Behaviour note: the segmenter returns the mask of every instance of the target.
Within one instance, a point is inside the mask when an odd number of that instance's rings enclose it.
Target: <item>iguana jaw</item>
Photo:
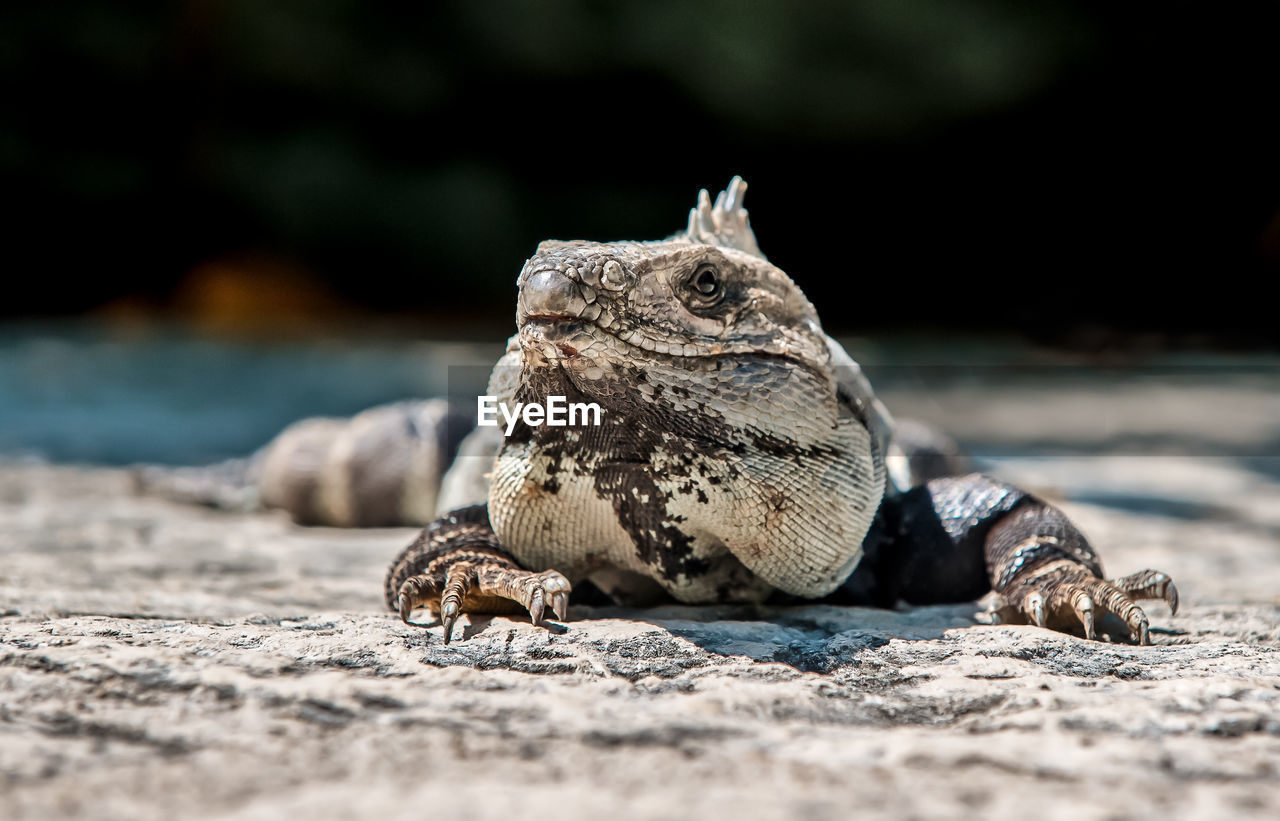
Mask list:
[[[532,315],[522,324],[518,336],[526,363],[535,366],[555,364],[581,355],[583,347],[583,335],[588,333],[583,322],[573,317],[562,315]]]

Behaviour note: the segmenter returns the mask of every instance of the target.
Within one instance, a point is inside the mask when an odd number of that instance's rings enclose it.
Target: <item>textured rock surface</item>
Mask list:
[[[561,629],[547,631],[510,619],[473,620],[465,641],[443,646],[438,629],[407,628],[381,609],[380,584],[385,565],[410,532],[305,530],[274,516],[229,516],[132,496],[123,472],[14,463],[0,466],[0,811],[4,818],[331,817],[507,818],[516,813],[565,818],[997,816],[1064,818],[1147,816],[1280,817],[1280,562],[1277,483],[1225,460],[1131,458],[1009,462],[1004,472],[1041,488],[1107,488],[1117,498],[1140,484],[1146,512],[1066,503],[1117,574],[1155,565],[1178,578],[1186,607],[1172,619],[1160,603],[1150,606],[1156,647],[1101,644],[1032,628],[978,625],[971,604],[896,612],[812,606],[762,611],[676,607],[643,611],[581,610]],[[1175,503],[1184,498],[1210,505],[1193,517]]]

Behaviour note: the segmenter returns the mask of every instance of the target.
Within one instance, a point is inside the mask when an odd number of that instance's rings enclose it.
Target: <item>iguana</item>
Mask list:
[[[617,601],[650,601],[662,595],[687,603],[817,600],[883,606],[970,601],[994,589],[997,618],[1095,636],[1101,631],[1149,643],[1148,619],[1136,601],[1163,598],[1175,612],[1179,597],[1170,576],[1151,569],[1107,581],[1094,548],[1059,509],[1016,487],[983,475],[913,476],[894,440],[894,422],[849,354],[824,332],[814,308],[793,281],[761,253],[742,204],[746,184],[736,177],[713,203],[704,189],[680,234],[650,242],[543,241],[518,274],[517,331],[493,371],[487,392],[504,404],[543,403],[551,396],[599,404],[601,423],[552,426],[516,417],[509,429],[478,427],[464,440],[442,484],[436,482],[457,442],[442,433],[449,410],[442,402],[407,403],[371,410],[350,420],[310,420],[290,428],[256,457],[221,472],[155,475],[148,484],[201,501],[251,500],[286,508],[301,522],[346,524],[421,523],[435,504],[441,513],[391,564],[385,583],[385,603],[407,623],[418,607],[438,613],[447,644],[460,613],[527,611],[536,625],[548,609],[564,620],[574,586],[591,587]]]

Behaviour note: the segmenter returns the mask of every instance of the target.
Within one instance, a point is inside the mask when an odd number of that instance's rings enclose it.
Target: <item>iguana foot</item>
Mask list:
[[[570,584],[563,575],[555,571],[534,572],[521,570],[502,558],[475,551],[463,550],[455,554],[441,557],[426,568],[426,572],[409,577],[400,586],[397,596],[397,610],[404,623],[411,624],[409,617],[414,608],[426,606],[437,614],[443,626],[445,643],[449,644],[458,616],[463,613],[508,613],[526,609],[534,624],[540,624],[547,606],[561,621],[567,617]]]
[[[387,604],[408,624],[413,609],[425,606],[437,614],[443,626],[445,644],[449,643],[457,617],[463,613],[507,614],[527,610],[534,624],[540,624],[548,606],[558,619],[567,619],[571,586],[565,576],[553,570],[534,572],[522,569],[497,542],[482,505],[455,511],[431,524],[392,564],[388,572],[386,588]]]
[[[1122,578],[1105,580],[1093,575],[1085,566],[1066,560],[1059,560],[1043,565],[1015,580],[998,595],[991,609],[1001,623],[1035,625],[1063,631],[1077,632],[1081,627],[1086,638],[1095,639],[1097,627],[1111,616],[1118,618],[1140,645],[1150,644],[1148,619],[1136,601],[1163,599],[1176,614],[1179,601],[1176,586],[1167,574],[1148,569]]]

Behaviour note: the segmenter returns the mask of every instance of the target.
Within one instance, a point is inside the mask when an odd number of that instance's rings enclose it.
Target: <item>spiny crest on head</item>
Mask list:
[[[713,205],[706,189],[699,191],[698,205],[690,210],[688,225],[685,235],[689,241],[735,249],[764,258],[749,223],[748,212],[742,206],[747,186],[740,176],[735,176],[724,191],[718,195]]]

